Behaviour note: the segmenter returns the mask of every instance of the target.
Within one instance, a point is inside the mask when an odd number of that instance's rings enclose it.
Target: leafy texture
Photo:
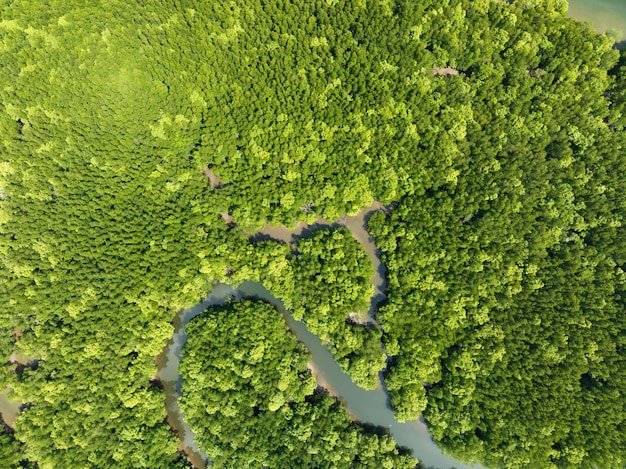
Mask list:
[[[369,467],[412,468],[417,464],[413,458],[399,455],[392,438],[385,434],[370,433],[350,421],[345,410],[331,398],[315,391],[315,378],[305,368],[310,357],[304,348],[287,329],[285,323],[273,306],[260,302],[242,301],[222,307],[211,307],[187,326],[189,337],[184,347],[181,368],[183,379],[183,393],[180,399],[181,408],[201,448],[205,449],[214,467],[251,468],[276,467]]]
[[[371,325],[357,325],[350,317],[365,317],[374,289],[370,282],[373,272],[372,263],[363,246],[345,228],[335,229],[321,229],[297,241],[294,252],[273,242],[260,242],[249,247],[256,262],[256,273],[251,275],[250,271],[236,272],[233,278],[261,280],[266,287],[282,300],[295,319],[302,320],[310,331],[318,336],[328,347],[343,370],[362,387],[374,390],[378,385],[378,374],[385,366],[385,358],[381,345],[381,331]]]

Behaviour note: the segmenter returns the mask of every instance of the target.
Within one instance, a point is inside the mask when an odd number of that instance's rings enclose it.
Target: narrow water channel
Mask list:
[[[331,223],[319,216],[313,224],[298,223],[295,229],[291,230],[283,226],[275,227],[267,226],[251,235],[251,239],[271,239],[293,245],[301,237],[305,237],[314,231],[326,228],[332,228],[345,227],[351,232],[353,236],[364,248],[368,254],[373,266],[374,272],[371,282],[375,290],[370,302],[367,321],[371,323],[375,322],[374,315],[378,305],[386,298],[385,289],[386,269],[380,258],[381,254],[372,237],[367,230],[367,221],[377,211],[387,212],[388,208],[375,200],[370,206],[363,209],[353,216],[345,216],[336,222]]]
[[[224,284],[215,286],[208,297],[197,305],[183,312],[177,319],[175,334],[166,351],[167,362],[159,371],[158,376],[163,384],[167,396],[166,405],[170,420],[179,433],[193,464],[197,467],[204,467],[206,457],[193,441],[193,434],[185,422],[178,405],[182,382],[178,372],[180,352],[187,338],[184,326],[208,307],[224,304],[229,297],[238,300],[243,298],[264,300],[274,305],[283,315],[290,329],[308,349],[312,356],[312,363],[318,384],[326,388],[342,402],[355,420],[388,428],[399,445],[411,449],[413,453],[424,465],[442,469],[453,467],[460,469],[482,468],[480,465],[471,466],[458,462],[454,458],[444,455],[439,447],[433,442],[425,424],[420,421],[401,423],[397,421],[388,405],[387,395],[382,387],[373,391],[367,391],[360,388],[339,368],[332,355],[320,342],[316,336],[308,331],[303,323],[293,319],[280,300],[276,298],[258,282],[245,282],[237,288]]]

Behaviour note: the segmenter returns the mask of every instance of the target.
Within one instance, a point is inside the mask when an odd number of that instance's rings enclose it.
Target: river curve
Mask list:
[[[413,453],[424,465],[445,469],[453,466],[458,469],[481,469],[481,465],[471,466],[460,463],[451,457],[443,455],[442,451],[433,441],[424,422],[420,420],[403,423],[398,422],[388,404],[388,397],[382,381],[377,390],[369,391],[360,388],[339,368],[332,355],[314,334],[310,333],[302,322],[294,320],[281,301],[264,288],[261,282],[247,281],[236,287],[221,283],[215,286],[207,297],[195,306],[178,314],[174,321],[175,333],[162,354],[157,375],[163,386],[166,397],[166,407],[170,424],[179,434],[183,447],[194,467],[206,468],[206,457],[193,440],[193,433],[187,425],[178,404],[183,379],[178,373],[181,351],[187,338],[185,327],[188,322],[209,307],[224,304],[230,297],[237,301],[244,298],[264,300],[274,305],[283,315],[290,329],[308,349],[312,356],[311,368],[319,385],[325,388],[342,402],[354,420],[388,428],[398,445],[411,449]],[[367,229],[367,221],[375,211],[388,211],[382,204],[376,202],[352,216],[344,216],[339,221],[331,223],[319,218],[311,225],[299,223],[293,231],[283,227],[266,227],[250,235],[252,243],[257,239],[271,239],[292,245],[299,238],[309,236],[312,232],[322,229],[344,227],[363,245],[373,263],[374,274],[371,280],[375,288],[367,316],[367,322],[375,322],[374,313],[381,301],[385,299],[386,279],[384,266],[380,259],[380,253]]]

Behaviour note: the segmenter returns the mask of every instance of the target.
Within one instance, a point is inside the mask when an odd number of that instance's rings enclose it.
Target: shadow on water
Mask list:
[[[300,233],[294,238],[300,239],[304,238],[308,238],[316,232],[325,229],[337,229],[345,226],[344,224],[337,222],[332,223],[328,223],[320,219],[312,224],[308,225],[300,231]]]
[[[287,241],[287,243],[281,239],[278,239],[267,233],[261,232],[259,232],[249,237],[249,241],[254,244],[255,243],[257,243],[265,241],[271,241],[284,244],[289,244]]]

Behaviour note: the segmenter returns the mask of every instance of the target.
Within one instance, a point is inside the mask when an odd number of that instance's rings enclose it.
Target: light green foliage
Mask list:
[[[288,330],[278,311],[268,303],[245,301],[210,308],[187,325],[188,339],[184,347],[180,369],[184,380],[180,406],[200,446],[206,451],[214,467],[251,468],[274,467],[367,467],[414,468],[417,461],[407,456],[400,456],[392,438],[385,434],[370,433],[350,421],[345,410],[329,396],[315,392],[315,379],[305,367],[310,357],[305,349]]]
[[[171,335],[173,313],[193,303],[233,269],[232,282],[259,278],[329,344],[343,367],[367,387],[382,364],[377,330],[345,324],[346,315],[367,301],[370,266],[350,237],[329,232],[301,242],[295,255],[274,243],[249,244],[240,229],[227,227],[220,215],[228,211],[244,230],[322,216],[332,221],[376,201],[395,204],[390,218],[376,214],[369,222],[388,267],[389,299],[378,315],[386,348],[393,357],[387,381],[392,404],[406,420],[424,412],[436,439],[454,454],[500,467],[620,468],[625,462],[624,265],[626,261],[624,162],[624,62],[605,36],[596,36],[586,25],[564,18],[564,1],[391,0],[178,2],[12,0],[0,2],[0,353],[40,359],[38,367],[2,374],[18,400],[32,405],[19,416],[15,435],[27,459],[43,467],[181,467],[176,438],[164,422],[163,393],[149,382],[155,372],[154,359]],[[319,433],[298,440],[329,454]],[[277,395],[265,416],[276,419],[286,404]],[[223,183],[212,189],[200,171],[209,167]],[[340,410],[330,405],[320,415],[340,419]],[[458,74],[434,77],[433,68],[451,71]],[[305,406],[301,420],[317,415]]]
[[[212,278],[226,273],[215,260],[217,247],[226,243],[226,228],[202,195],[207,189],[192,154],[204,108],[191,98],[192,90],[177,70],[161,65],[172,60],[171,51],[160,44],[175,41],[185,26],[184,18],[162,25],[173,12],[157,7],[113,3],[108,5],[79,2],[19,2],[2,3],[0,96],[1,160],[0,244],[3,299],[0,320],[8,333],[19,326],[23,335],[15,345],[18,354],[40,359],[39,368],[10,376],[15,398],[33,406],[19,416],[16,438],[25,442],[26,456],[44,468],[73,467],[173,467],[181,463],[177,440],[164,422],[163,394],[148,381],[155,372],[154,359],[171,335],[171,317],[180,307],[194,303],[209,287]],[[179,50],[182,68],[192,68],[197,58],[192,52]],[[10,354],[1,344],[4,360]]]
[[[185,327],[189,338],[185,346],[180,370],[185,380],[184,390],[180,403],[191,425],[194,421],[184,409],[202,405],[205,412],[228,417],[233,425],[251,416],[254,409],[258,411],[277,411],[285,403],[293,401],[303,401],[305,396],[312,393],[316,386],[315,379],[308,372],[299,377],[298,372],[305,370],[309,358],[305,348],[288,331],[286,324],[274,307],[266,303],[244,301],[222,307],[209,308],[201,318],[194,320]],[[201,442],[208,441],[208,437],[197,436]]]
[[[377,1],[351,2],[278,2],[232,1],[215,7],[211,13],[223,25],[220,31],[211,31],[210,53],[219,64],[220,86],[214,93],[200,152],[227,186],[216,194],[243,227],[260,227],[266,221],[291,225],[295,219],[304,219],[306,203],[325,218],[334,219],[345,213],[354,213],[375,199],[389,202],[400,195],[397,184],[399,166],[412,165],[412,156],[403,150],[404,144],[415,140],[408,131],[422,112],[413,104],[430,91],[422,70],[430,62],[421,42],[412,40],[407,33],[411,20],[420,18],[421,2],[398,2],[398,10],[405,9],[407,14],[397,15],[387,6]],[[418,74],[416,86],[406,87],[405,79]],[[390,184],[379,184],[380,174],[388,175]],[[209,31],[218,22],[207,21]]]

